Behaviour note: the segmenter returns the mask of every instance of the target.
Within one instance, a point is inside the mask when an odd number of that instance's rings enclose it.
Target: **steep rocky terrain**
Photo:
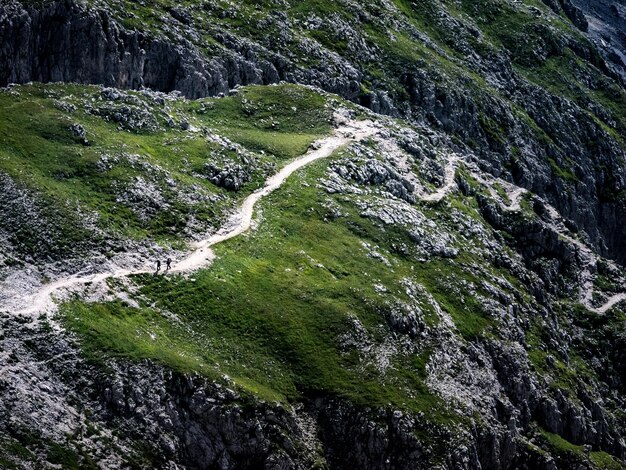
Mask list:
[[[602,1],[536,0],[314,1],[29,1],[6,0],[0,4],[0,132],[0,467],[13,468],[620,468],[626,467],[626,272],[626,185],[626,93],[624,89],[623,5]],[[155,259],[173,259],[172,270],[153,273]]]
[[[626,78],[626,56],[624,49],[626,42],[626,6],[623,2],[603,1],[589,1],[579,0],[575,2],[585,14],[585,25],[583,29],[588,32],[595,44],[605,56],[612,67],[624,78]]]

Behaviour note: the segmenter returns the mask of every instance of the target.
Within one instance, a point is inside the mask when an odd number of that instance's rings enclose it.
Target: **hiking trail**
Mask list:
[[[317,160],[329,157],[339,148],[350,143],[362,140],[374,134],[378,126],[370,120],[343,122],[330,136],[315,141],[308,152],[289,163],[266,181],[264,186],[246,197],[226,225],[213,235],[192,245],[193,251],[179,261],[173,263],[169,273],[188,273],[210,265],[215,256],[210,247],[240,235],[251,228],[255,204],[281,186],[285,180],[297,170]],[[34,316],[54,308],[53,294],[61,290],[88,284],[96,284],[111,279],[117,279],[133,275],[154,273],[154,270],[145,267],[137,270],[124,269],[88,275],[78,275],[60,279],[43,286],[35,293],[24,295],[17,299],[12,299],[14,304],[19,306],[13,313],[27,316]]]

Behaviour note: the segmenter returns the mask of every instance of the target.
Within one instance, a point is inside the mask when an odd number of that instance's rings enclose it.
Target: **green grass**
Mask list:
[[[4,469],[14,469],[29,468],[35,465],[36,469],[45,466],[40,456],[45,454],[45,465],[51,464],[67,470],[80,469],[90,470],[98,468],[93,460],[78,442],[68,435],[66,442],[56,442],[38,435],[33,434],[32,430],[17,427],[11,430],[16,437],[0,440],[0,467]]]
[[[601,274],[597,274],[593,280],[594,288],[605,292],[612,293],[618,293],[623,289],[620,283],[606,275]]]
[[[208,227],[220,224],[224,213],[242,197],[258,187],[276,166],[305,152],[311,142],[330,132],[330,112],[324,96],[305,88],[292,85],[242,88],[235,96],[195,101],[170,100],[162,107],[140,93],[130,92],[128,100],[106,104],[100,100],[99,88],[73,85],[25,85],[0,93],[0,172],[8,175],[22,187],[32,192],[52,233],[46,237],[27,226],[13,234],[13,242],[25,254],[42,252],[66,254],[82,242],[98,243],[93,231],[85,229],[81,221],[83,212],[97,214],[97,226],[111,236],[142,240],[148,238],[168,244],[180,241],[185,226],[191,218]],[[257,161],[251,180],[238,194],[217,187],[201,176],[206,164],[231,165],[242,163],[240,157],[230,149],[207,140],[202,132],[185,133],[176,125],[185,120],[198,129],[209,129],[244,146]],[[162,194],[166,204],[145,219],[119,198],[139,177],[151,184]],[[85,111],[86,107],[98,108],[105,105],[116,109],[123,106],[130,107],[138,113],[148,112],[159,126],[155,129],[119,130],[117,125],[104,117]],[[178,198],[177,191],[216,197],[214,204],[194,204]],[[84,145],[69,130],[74,122],[86,127],[89,146]],[[77,107],[76,111],[64,111],[55,104],[60,100]],[[114,164],[103,167],[100,161],[103,154]],[[172,129],[167,123],[168,116],[172,116],[176,124]]]
[[[579,179],[570,168],[560,165],[553,159],[549,158],[548,160],[550,167],[555,175],[564,180],[571,183],[576,183],[580,181]]]
[[[611,455],[605,452],[601,451],[592,451],[589,455],[590,460],[597,468],[605,470],[623,470],[626,466]]]
[[[540,434],[547,442],[550,447],[559,454],[572,455],[578,457],[584,455],[583,446],[575,445],[558,435],[559,434],[552,433],[544,429],[540,429]]]
[[[552,433],[544,429],[540,429],[540,435],[545,440],[549,447],[559,455],[579,462],[583,462],[588,464],[592,464],[595,468],[609,470],[616,470],[626,468],[624,464],[611,455],[603,451],[592,451],[588,453],[585,452],[583,446],[576,445],[564,439],[557,434]]]
[[[37,459],[34,453],[17,440],[9,439],[4,440],[0,440],[0,467],[8,469],[18,469],[23,462],[31,462]]]
[[[500,183],[495,182],[493,185],[494,190],[495,190],[498,195],[505,203],[505,204],[510,205],[511,201],[506,191],[502,186]]]
[[[353,331],[352,318],[358,318],[373,345],[380,344],[390,333],[384,316],[389,299],[409,301],[401,279],[409,278],[425,286],[453,318],[461,335],[469,340],[477,340],[491,328],[492,323],[469,293],[450,295],[450,279],[477,280],[452,261],[435,259],[427,263],[417,264],[409,258],[394,253],[391,246],[409,240],[405,228],[389,226],[383,231],[374,221],[362,218],[350,202],[338,200],[346,217],[334,220],[326,218],[325,194],[313,184],[324,174],[326,163],[318,162],[287,181],[283,187],[262,202],[263,221],[257,230],[216,246],[218,258],[209,269],[195,273],[191,280],[176,276],[135,278],[148,305],[154,303],[156,310],[145,307],[135,309],[115,303],[93,305],[77,302],[64,305],[63,311],[66,324],[81,336],[86,354],[96,360],[111,356],[132,359],[151,359],[181,371],[195,370],[215,379],[226,373],[240,389],[269,400],[292,401],[308,395],[329,394],[346,398],[357,404],[372,406],[392,405],[403,409],[428,411],[434,419],[449,420],[447,408],[424,384],[428,349],[426,343],[419,354],[400,354],[394,357],[389,368],[383,373],[369,357],[352,348],[345,349],[340,339]],[[392,268],[369,257],[362,241],[367,241],[392,262]],[[429,302],[421,298],[421,306],[427,317],[435,321]],[[377,293],[373,284],[384,284],[389,291],[388,296]],[[173,313],[181,321],[171,321],[159,314],[160,310]]]
[[[244,87],[237,95],[222,99],[198,100],[207,106],[207,110],[199,118],[201,122],[217,129],[225,135],[253,150],[262,150],[282,159],[292,159],[304,153],[311,142],[329,133],[331,114],[326,98],[318,93],[303,87],[285,84],[287,85],[260,87]]]
[[[520,66],[516,69],[530,81],[537,84],[555,95],[570,99],[582,108],[602,129],[619,142],[623,142],[623,132],[626,127],[626,92],[601,74],[587,62],[576,56],[571,49],[565,48],[561,54],[549,58],[543,63],[534,67]],[[587,76],[591,78],[584,83],[578,80],[577,76]],[[597,114],[596,109],[600,105],[607,113]],[[611,117],[612,121],[605,120],[607,115]]]
[[[288,399],[295,399],[299,393],[329,392],[347,396],[361,403],[378,404],[403,401],[392,388],[381,388],[375,371],[357,374],[354,353],[343,357],[337,346],[337,337],[349,329],[348,314],[357,311],[364,324],[374,328],[381,320],[376,310],[373,288],[360,272],[390,278],[389,273],[372,268],[365,255],[355,259],[350,255],[363,249],[346,228],[329,226],[322,221],[309,219],[302,222],[283,212],[281,218],[270,218],[279,227],[264,225],[255,241],[240,239],[217,251],[221,257],[210,270],[197,273],[192,283],[179,278],[143,278],[143,293],[158,300],[157,305],[180,316],[198,335],[198,348],[193,347],[184,331],[174,344],[172,333],[164,333],[157,315],[110,305],[101,306],[92,314],[88,306],[70,306],[67,315],[71,326],[97,331],[93,350],[113,350],[132,358],[151,357],[183,371],[194,364],[176,357],[176,351],[193,349],[188,356],[205,359],[201,364],[217,364],[239,384],[267,398],[277,398],[266,390]],[[155,347],[145,334],[148,317],[152,328],[161,327]],[[319,268],[302,251],[312,254],[325,268]],[[263,214],[268,217],[277,210],[266,204]],[[304,231],[309,235],[301,241],[294,235]],[[130,331],[129,335],[120,335],[115,331]],[[324,240],[334,240],[332,245],[324,244]],[[142,339],[134,338],[138,331]],[[118,324],[116,316],[124,319]],[[200,353],[200,348],[211,352]]]
[[[59,465],[64,469],[73,470],[77,470],[81,468],[88,468],[85,466],[81,466],[79,456],[74,451],[56,443],[52,443],[48,452],[47,457],[48,462]]]
[[[177,277],[141,277],[142,291],[159,308],[177,315],[185,326],[172,323],[148,309],[132,309],[116,304],[91,306],[77,302],[64,307],[66,321],[71,328],[81,332],[87,352],[96,355],[103,350],[122,357],[154,359],[182,371],[194,369],[215,377],[218,370],[228,374],[240,386],[269,399],[295,399],[302,394],[322,392],[341,395],[363,404],[412,403],[414,407],[435,406],[438,402],[422,385],[420,397],[412,399],[397,390],[416,390],[420,371],[410,359],[402,359],[388,379],[398,387],[381,387],[381,377],[374,367],[362,363],[356,351],[342,351],[337,339],[351,330],[350,315],[356,314],[375,341],[387,332],[380,329],[384,304],[373,288],[374,280],[395,287],[397,298],[404,297],[397,283],[399,273],[369,259],[353,230],[366,234],[373,229],[366,220],[351,219],[349,223],[362,226],[324,222],[315,187],[302,187],[297,177],[291,179],[284,189],[263,203],[264,222],[254,234],[241,237],[218,247],[219,258],[209,270],[198,272],[192,281]],[[316,176],[323,167],[317,166],[313,172]],[[409,272],[409,265],[397,268]]]

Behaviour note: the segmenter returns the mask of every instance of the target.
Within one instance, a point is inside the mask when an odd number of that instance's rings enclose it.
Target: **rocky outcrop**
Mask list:
[[[415,189],[414,185],[406,178],[399,174],[395,169],[384,163],[373,159],[368,159],[362,167],[351,161],[337,166],[334,169],[338,175],[344,178],[352,179],[360,184],[375,185],[379,185],[384,187],[386,191],[395,196],[408,202],[415,202],[415,197],[414,193]]]
[[[240,394],[223,382],[219,384],[198,376],[176,373],[147,362],[132,364],[121,361],[109,362],[105,368],[83,360],[72,342],[58,336],[52,337],[42,328],[30,329],[28,336],[18,339],[17,330],[24,331],[24,326],[7,317],[0,319],[3,335],[0,342],[8,356],[0,357],[3,375],[0,379],[0,412],[12,420],[0,419],[0,442],[10,439],[27,446],[44,461],[55,447],[81,462],[79,455],[87,449],[91,460],[109,468],[120,468],[133,462],[141,467],[171,468],[175,464],[189,469],[280,468],[306,469],[319,465],[331,468],[361,467],[388,469],[428,469],[440,463],[441,456],[447,454],[443,469],[474,468],[496,462],[504,468],[513,455],[500,453],[496,460],[488,460],[486,454],[498,441],[509,442],[512,436],[479,429],[477,439],[432,421],[427,415],[358,406],[337,398],[316,396],[292,407],[266,403]],[[115,450],[115,455],[98,443],[107,438]],[[449,444],[456,439],[467,441],[467,447],[458,448]],[[39,402],[45,403],[46,414],[35,409]],[[40,362],[36,357],[50,357],[50,361]],[[17,367],[17,356],[24,366]]]
[[[88,9],[73,0],[59,0],[38,6],[26,4],[14,0],[0,6],[0,85],[33,81],[46,82],[74,82],[135,89],[144,87],[165,92],[177,90],[189,99],[224,94],[237,85],[277,83],[281,80],[311,84],[353,100],[360,95],[360,75],[353,67],[342,63],[340,73],[329,73],[329,70],[310,70],[296,66],[290,59],[256,44],[243,41],[225,31],[217,37],[224,45],[209,55],[202,54],[197,46],[184,37],[172,39],[139,31],[129,31],[118,24],[109,12],[101,8]],[[370,97],[372,107],[382,112],[396,112],[385,92],[373,92]]]
[[[101,240],[101,235],[93,226],[93,216],[84,213],[82,220],[74,213],[56,205],[35,192],[17,183],[7,175],[0,172],[0,203],[3,208],[3,216],[0,221],[0,242],[3,246],[0,261],[9,265],[17,261],[10,254],[16,255],[24,262],[56,261],[69,255],[93,249]],[[70,220],[72,225],[62,223],[62,220]]]
[[[205,171],[210,181],[216,185],[232,191],[238,191],[246,182],[250,181],[251,177],[250,170],[241,165],[226,166],[222,169],[211,163],[205,165]]]

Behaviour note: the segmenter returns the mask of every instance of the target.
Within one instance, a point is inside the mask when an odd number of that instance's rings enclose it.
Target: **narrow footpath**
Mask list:
[[[256,203],[281,186],[285,180],[297,170],[317,160],[329,157],[339,148],[353,142],[362,140],[375,134],[377,127],[371,120],[364,121],[350,121],[337,128],[333,134],[312,144],[310,151],[288,164],[267,180],[265,185],[245,198],[238,210],[232,215],[227,225],[211,236],[194,244],[193,249],[186,257],[173,265],[169,272],[174,273],[188,273],[209,266],[214,258],[214,254],[211,248],[217,244],[238,236],[250,229]],[[44,286],[39,290],[12,303],[23,306],[13,313],[34,317],[55,307],[54,294],[62,290],[88,284],[96,284],[111,279],[121,278],[133,275],[153,273],[154,269],[145,268],[135,270],[122,269],[111,272],[105,272],[84,276],[79,275],[60,279]]]

